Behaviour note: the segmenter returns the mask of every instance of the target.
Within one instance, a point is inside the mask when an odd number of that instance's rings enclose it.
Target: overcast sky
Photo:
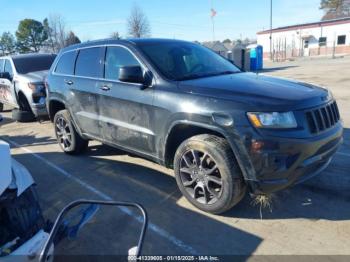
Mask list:
[[[90,0],[81,1],[65,0],[56,1],[40,0],[0,0],[1,7],[0,26],[0,32],[7,31],[16,32],[19,21],[25,18],[32,18],[40,21],[52,14],[60,14],[65,20],[68,28],[72,30],[84,41],[109,37],[113,31],[118,31],[123,37],[127,36],[126,20],[129,15],[131,7],[135,4],[140,6],[149,19],[153,37],[172,38],[203,41],[212,39],[212,26],[210,17],[211,1],[218,15],[214,18],[216,40],[244,38],[255,38],[256,32],[269,28],[270,0],[159,0]],[[273,0],[274,4],[273,11],[273,23],[275,27],[320,20],[322,12],[319,8],[320,0]]]

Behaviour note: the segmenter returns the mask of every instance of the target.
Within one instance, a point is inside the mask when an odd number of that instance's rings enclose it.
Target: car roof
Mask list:
[[[29,59],[35,57],[41,57],[56,56],[56,54],[48,53],[39,53],[41,54],[35,53],[28,53],[30,54],[25,54],[11,55],[0,57],[1,59],[6,58],[10,58],[15,60],[16,59],[24,59],[28,58]]]
[[[66,51],[82,48],[91,46],[106,45],[120,44],[121,45],[138,45],[150,43],[148,44],[162,43],[181,42],[185,42],[187,41],[171,39],[153,38],[129,38],[127,39],[105,39],[90,41],[79,44],[72,45],[61,50]]]

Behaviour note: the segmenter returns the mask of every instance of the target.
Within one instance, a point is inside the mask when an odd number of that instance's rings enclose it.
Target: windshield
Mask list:
[[[49,55],[45,56],[39,55],[41,56],[21,57],[13,58],[13,60],[16,70],[19,74],[27,74],[27,73],[40,71],[49,70],[56,56],[57,55]]]
[[[167,78],[171,80],[183,80],[227,74],[237,73],[241,71],[229,61],[207,48],[197,44],[184,42],[164,42],[162,43],[143,43],[138,46],[141,50],[161,73]]]

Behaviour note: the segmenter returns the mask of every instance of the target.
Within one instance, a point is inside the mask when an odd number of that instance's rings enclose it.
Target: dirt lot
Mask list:
[[[248,196],[230,212],[220,216],[209,215],[194,208],[183,198],[178,190],[171,171],[149,162],[97,143],[92,143],[88,152],[81,156],[68,156],[62,153],[55,141],[51,122],[21,124],[12,121],[10,111],[3,113],[5,120],[0,129],[0,137],[11,143],[13,156],[30,170],[36,180],[40,199],[45,215],[52,220],[62,207],[70,201],[80,198],[91,198],[136,201],[144,205],[149,213],[150,223],[144,248],[144,254],[182,254],[203,254],[222,255],[226,254],[245,255],[323,255],[350,255],[350,125],[350,57],[341,59],[322,59],[283,63],[266,64],[265,73],[277,76],[288,77],[327,86],[332,90],[338,102],[345,126],[345,142],[336,155],[329,168],[316,178],[275,195],[272,210],[267,209],[263,210],[261,220],[259,207],[251,205],[252,199]],[[113,208],[104,211],[90,224],[79,238],[80,241],[63,243],[58,247],[61,254],[126,254],[128,249],[135,244],[140,225],[137,214]],[[265,258],[270,261],[274,257]]]

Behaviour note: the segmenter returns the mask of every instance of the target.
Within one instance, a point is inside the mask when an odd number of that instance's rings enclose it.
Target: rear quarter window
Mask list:
[[[81,49],[79,52],[78,57],[76,62],[75,73],[76,76],[81,76],[97,78],[103,78],[103,68],[104,52],[104,48],[102,47],[93,47],[95,48],[91,48]]]
[[[70,75],[74,75],[74,68],[76,56],[76,52],[75,51],[71,51],[71,52],[64,53],[60,58],[57,64],[55,71],[55,73]]]

